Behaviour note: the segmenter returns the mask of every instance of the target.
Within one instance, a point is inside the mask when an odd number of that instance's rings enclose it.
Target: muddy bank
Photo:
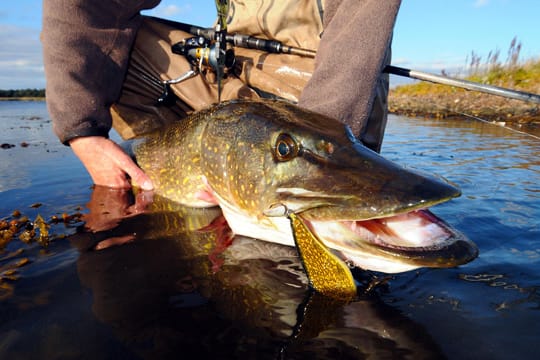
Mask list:
[[[492,95],[452,88],[441,91],[434,86],[434,91],[421,94],[409,94],[391,90],[389,97],[389,108],[390,112],[403,115],[436,118],[442,118],[466,116],[474,116],[490,121],[511,123],[515,125],[540,126],[540,106],[518,100],[514,100]]]

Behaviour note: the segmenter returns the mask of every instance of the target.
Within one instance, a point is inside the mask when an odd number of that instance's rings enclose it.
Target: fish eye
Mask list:
[[[288,134],[282,133],[277,137],[274,149],[275,156],[278,161],[288,161],[292,159],[298,155],[299,149],[298,145],[294,139]]]

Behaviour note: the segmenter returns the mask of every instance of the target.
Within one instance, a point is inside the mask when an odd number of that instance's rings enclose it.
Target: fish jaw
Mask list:
[[[214,193],[214,197],[216,198],[226,220],[234,234],[289,246],[295,246],[295,244],[290,222],[288,218],[283,216],[269,217],[261,215],[260,216],[252,215],[240,209],[236,206],[231,204],[217,193]]]
[[[359,221],[306,221],[311,230],[315,234],[329,247],[339,252],[342,259],[360,268],[387,273],[397,273],[411,270],[421,267],[446,268],[459,266],[471,261],[478,256],[478,249],[473,242],[428,210],[416,210],[406,213],[382,218]]]
[[[365,220],[313,220],[311,213],[308,220],[300,213],[299,215],[309,228],[311,232],[329,248],[335,251],[343,261],[362,269],[390,273],[399,273],[422,267],[445,268],[458,266],[471,261],[478,256],[478,249],[473,242],[428,210],[423,209],[406,212],[397,215]],[[216,196],[227,222],[235,234],[290,246],[296,246],[288,217],[270,216],[251,216]]]

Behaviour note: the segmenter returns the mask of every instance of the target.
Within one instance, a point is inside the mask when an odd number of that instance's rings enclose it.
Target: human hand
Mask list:
[[[96,250],[102,250],[112,246],[121,245],[135,240],[135,234],[125,230],[125,226],[121,226],[124,220],[138,215],[145,212],[147,207],[153,202],[153,191],[141,191],[134,195],[131,190],[121,189],[117,189],[101,186],[95,186],[92,193],[91,198],[87,205],[89,212],[83,215],[82,219],[85,223],[85,229],[95,234],[101,234],[98,242],[92,246]]]
[[[90,200],[86,205],[88,213],[84,214],[82,219],[85,223],[85,229],[95,232],[106,231],[116,228],[123,220],[144,213],[153,200],[153,191],[140,191],[135,194],[130,190],[122,189],[116,189],[97,185],[93,189]]]
[[[153,190],[153,185],[150,179],[134,162],[122,149],[118,144],[111,140],[100,136],[90,136],[88,137],[80,137],[72,139],[69,143],[76,156],[80,159],[92,178],[95,184],[107,187],[129,189],[131,185],[126,176],[126,173],[131,178],[134,185],[138,186],[143,190]]]

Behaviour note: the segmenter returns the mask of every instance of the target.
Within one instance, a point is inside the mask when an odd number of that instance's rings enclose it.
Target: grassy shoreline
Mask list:
[[[389,111],[396,114],[434,118],[442,118],[471,116],[502,124],[507,123],[514,125],[540,127],[540,105],[536,104],[449,86],[424,82],[419,82],[414,84],[398,86],[390,90],[389,97]],[[514,64],[506,66],[496,65],[486,71],[474,73],[464,78],[467,80],[536,94],[540,94],[540,58],[520,64]]]

